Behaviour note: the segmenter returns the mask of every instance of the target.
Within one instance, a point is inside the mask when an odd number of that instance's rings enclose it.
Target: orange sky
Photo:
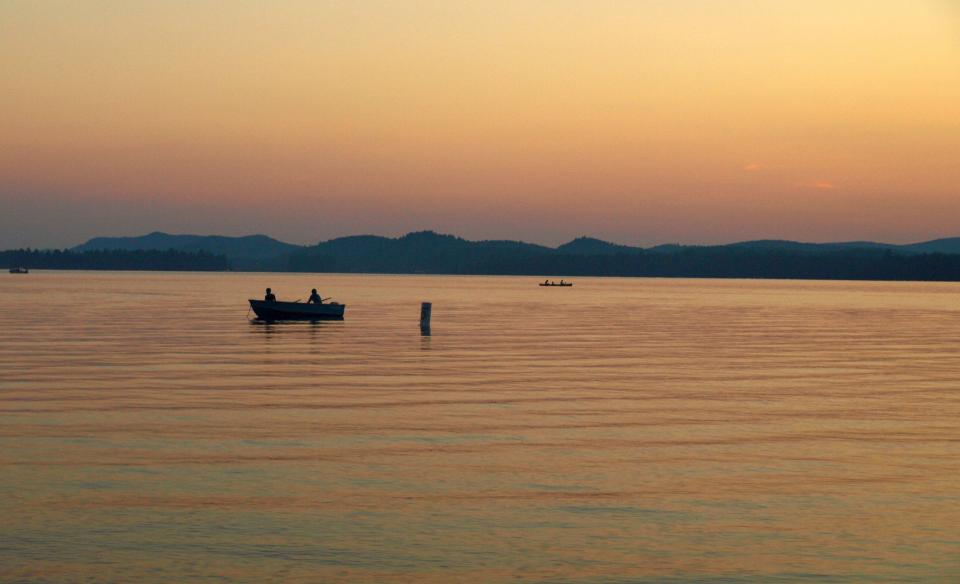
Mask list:
[[[91,236],[165,231],[234,234],[260,232],[303,244],[355,232],[394,235],[425,227],[473,238],[519,238],[553,245],[585,233],[628,244],[723,242],[754,238],[913,241],[960,233],[960,8],[951,0],[707,0],[341,1],[6,1],[0,7],[0,247],[73,245]]]

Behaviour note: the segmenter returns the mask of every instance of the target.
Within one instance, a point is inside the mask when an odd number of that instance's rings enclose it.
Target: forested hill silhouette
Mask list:
[[[1,267],[85,267],[89,269],[149,269],[254,270],[320,272],[387,273],[642,276],[912,280],[960,280],[960,237],[906,245],[865,242],[809,243],[778,240],[760,240],[713,246],[692,246],[670,244],[647,248],[626,246],[584,236],[555,248],[518,241],[472,241],[424,230],[395,238],[367,235],[341,237],[309,246],[292,245],[261,235],[241,237],[178,235],[156,232],[140,237],[99,237],[64,252],[40,252],[25,250],[0,253]]]
[[[480,273],[473,271],[497,258],[524,258],[555,254],[556,250],[543,246],[516,241],[470,241],[454,236],[425,231],[413,233],[397,238],[390,238],[375,236],[361,236],[333,239],[293,253],[289,258],[288,267],[291,271],[326,271],[392,273]]]
[[[642,251],[642,248],[620,245],[589,237],[580,237],[560,246],[555,250],[559,253],[577,255],[604,255],[620,253],[636,253]]]
[[[242,237],[187,235],[177,235],[160,232],[154,232],[143,236],[133,237],[96,237],[70,250],[80,252],[110,250],[155,250],[162,251],[173,250],[183,252],[202,252],[226,256],[234,269],[245,270],[268,270],[277,268],[285,257],[302,246],[282,242],[264,235],[251,235]]]

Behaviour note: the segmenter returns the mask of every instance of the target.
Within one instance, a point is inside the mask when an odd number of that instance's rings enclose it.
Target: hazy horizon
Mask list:
[[[866,240],[906,243],[960,234],[960,164],[960,9],[948,0],[809,2],[744,0],[553,2],[278,2],[266,6],[208,1],[40,3],[13,0],[0,7],[0,60],[7,82],[0,98],[0,248],[73,246],[92,237],[156,231],[234,235],[260,232],[297,244],[360,233],[395,235],[427,228],[475,239],[519,239],[553,246],[584,233],[623,244],[716,243],[769,238],[809,241]]]
[[[754,241],[791,241],[799,243],[824,244],[829,243],[846,243],[862,241],[885,244],[902,245],[917,244],[940,239],[960,238],[960,234],[905,241],[889,241],[847,238],[817,241],[792,239],[779,237],[762,237],[724,241],[709,242],[667,241],[645,244],[623,242],[588,233],[573,235],[555,242],[546,242],[536,241],[519,236],[491,237],[470,237],[457,233],[428,228],[424,228],[395,233],[358,232],[301,242],[288,240],[266,232],[247,232],[232,234],[208,232],[178,232],[159,229],[134,233],[106,234],[95,235],[74,243],[61,246],[28,246],[37,249],[69,249],[86,243],[97,238],[136,238],[158,233],[173,236],[217,236],[238,238],[252,236],[265,236],[280,242],[298,245],[309,246],[342,237],[363,236],[398,238],[409,234],[427,231],[461,238],[470,241],[488,241],[492,240],[515,241],[554,248],[580,238],[596,239],[619,245],[648,248],[664,245],[675,245],[704,246],[733,244]]]

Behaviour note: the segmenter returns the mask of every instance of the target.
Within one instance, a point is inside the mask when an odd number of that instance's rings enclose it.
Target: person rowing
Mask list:
[[[266,288],[265,292],[264,301],[270,302],[274,302],[276,301],[276,297],[272,292],[271,288]]]
[[[311,294],[308,300],[308,304],[309,303],[323,304],[323,300],[315,288],[311,290]]]

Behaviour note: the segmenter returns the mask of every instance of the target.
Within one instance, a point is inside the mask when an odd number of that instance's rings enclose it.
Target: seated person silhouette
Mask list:
[[[275,302],[276,300],[276,296],[272,293],[271,288],[266,288],[266,292],[265,295],[264,300],[268,302]]]
[[[317,294],[317,289],[313,288],[311,294],[308,300],[308,303],[313,303],[322,304],[322,299],[318,293]]]

